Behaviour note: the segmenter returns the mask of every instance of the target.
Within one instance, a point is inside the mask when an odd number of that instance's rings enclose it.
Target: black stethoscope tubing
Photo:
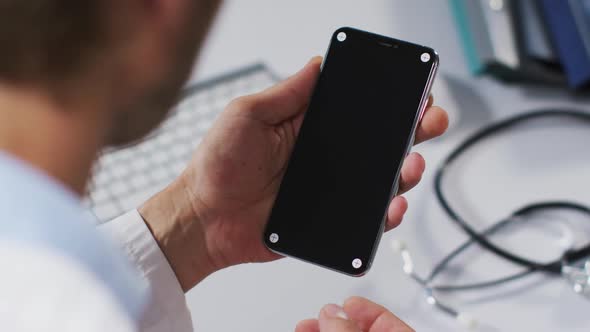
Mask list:
[[[470,226],[449,203],[442,190],[442,183],[446,172],[453,162],[467,150],[488,137],[516,126],[533,119],[551,117],[568,117],[590,123],[590,113],[572,110],[543,110],[518,115],[496,123],[479,131],[465,139],[442,163],[436,172],[434,186],[437,199],[445,212],[470,238],[469,240],[455,250],[436,265],[427,280],[431,281],[447,266],[449,262],[473,243],[477,243],[485,249],[509,261],[526,268],[524,271],[500,279],[468,285],[454,286],[437,286],[432,289],[441,291],[474,289],[492,286],[520,278],[535,272],[544,272],[552,274],[561,274],[564,262],[573,262],[590,255],[590,243],[578,249],[568,251],[560,258],[551,262],[544,263],[531,260],[496,245],[488,240],[488,236],[517,218],[542,209],[566,209],[575,210],[590,215],[590,208],[580,204],[571,202],[546,202],[530,204],[516,211],[509,217],[493,225],[480,233]]]

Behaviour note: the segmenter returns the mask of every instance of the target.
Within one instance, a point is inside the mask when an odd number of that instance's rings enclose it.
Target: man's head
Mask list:
[[[97,100],[103,104],[94,111],[109,113],[104,115],[110,117],[105,143],[113,145],[126,144],[143,136],[159,123],[175,100],[188,75],[218,6],[218,0],[0,0],[0,85],[42,91],[52,98],[55,103],[74,106],[63,108],[69,111],[87,111],[84,104]]]

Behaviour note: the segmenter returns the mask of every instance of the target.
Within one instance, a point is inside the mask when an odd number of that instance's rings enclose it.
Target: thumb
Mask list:
[[[319,319],[320,332],[360,332],[360,330],[356,323],[348,318],[347,314],[344,311],[340,306],[333,304],[329,304],[324,306],[320,312]]]
[[[275,125],[295,117],[305,112],[320,72],[322,57],[317,56],[313,58],[298,72],[292,76],[274,86],[267,89],[262,92],[251,97],[255,98],[255,107],[254,111],[259,119],[270,124]]]

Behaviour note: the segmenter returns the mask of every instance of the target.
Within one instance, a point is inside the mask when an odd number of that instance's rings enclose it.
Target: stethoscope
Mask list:
[[[442,185],[444,176],[455,160],[467,150],[483,140],[493,135],[507,130],[533,119],[552,117],[566,117],[590,123],[590,113],[570,110],[546,110],[522,114],[499,122],[482,129],[469,137],[448,155],[436,172],[434,186],[437,200],[449,218],[454,221],[470,238],[438,262],[426,278],[420,276],[415,272],[413,262],[409,250],[402,242],[394,240],[392,244],[393,249],[401,255],[403,263],[403,271],[424,288],[427,302],[456,319],[459,323],[468,328],[473,328],[477,327],[477,321],[468,314],[459,311],[443,301],[437,296],[437,292],[445,292],[480,289],[496,286],[522,278],[536,272],[541,272],[556,276],[561,276],[571,283],[573,290],[577,293],[590,296],[590,258],[590,242],[578,248],[567,248],[558,259],[547,263],[543,263],[531,260],[501,247],[491,242],[489,238],[508,225],[521,220],[535,220],[530,218],[533,214],[554,210],[568,210],[582,213],[590,217],[590,208],[579,203],[559,201],[532,203],[514,212],[509,216],[493,224],[481,232],[477,231],[466,222],[450,204],[442,190]],[[460,285],[437,285],[434,281],[449,265],[452,261],[473,244],[477,244],[492,253],[524,268],[522,271],[489,281]]]

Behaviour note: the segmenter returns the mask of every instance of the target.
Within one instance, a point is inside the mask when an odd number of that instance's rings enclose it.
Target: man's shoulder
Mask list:
[[[83,265],[57,251],[46,248],[37,248],[13,241],[1,241],[0,246],[0,261],[3,267],[3,272],[0,276],[0,291],[3,299],[0,303],[0,323],[4,331],[31,331],[35,330],[54,331],[134,331],[134,325],[117,300],[104,283],[99,280]]]
[[[103,285],[108,292],[116,298],[130,317],[138,319],[148,295],[147,288],[123,254],[97,231],[94,221],[82,206],[79,198],[56,181],[20,161],[0,153],[0,182],[4,187],[0,192],[0,246],[16,246],[30,253],[35,253],[29,258],[34,259],[46,253],[74,263]],[[0,258],[15,260],[11,256]],[[12,250],[11,255],[19,252]],[[44,278],[42,273],[38,278]]]

